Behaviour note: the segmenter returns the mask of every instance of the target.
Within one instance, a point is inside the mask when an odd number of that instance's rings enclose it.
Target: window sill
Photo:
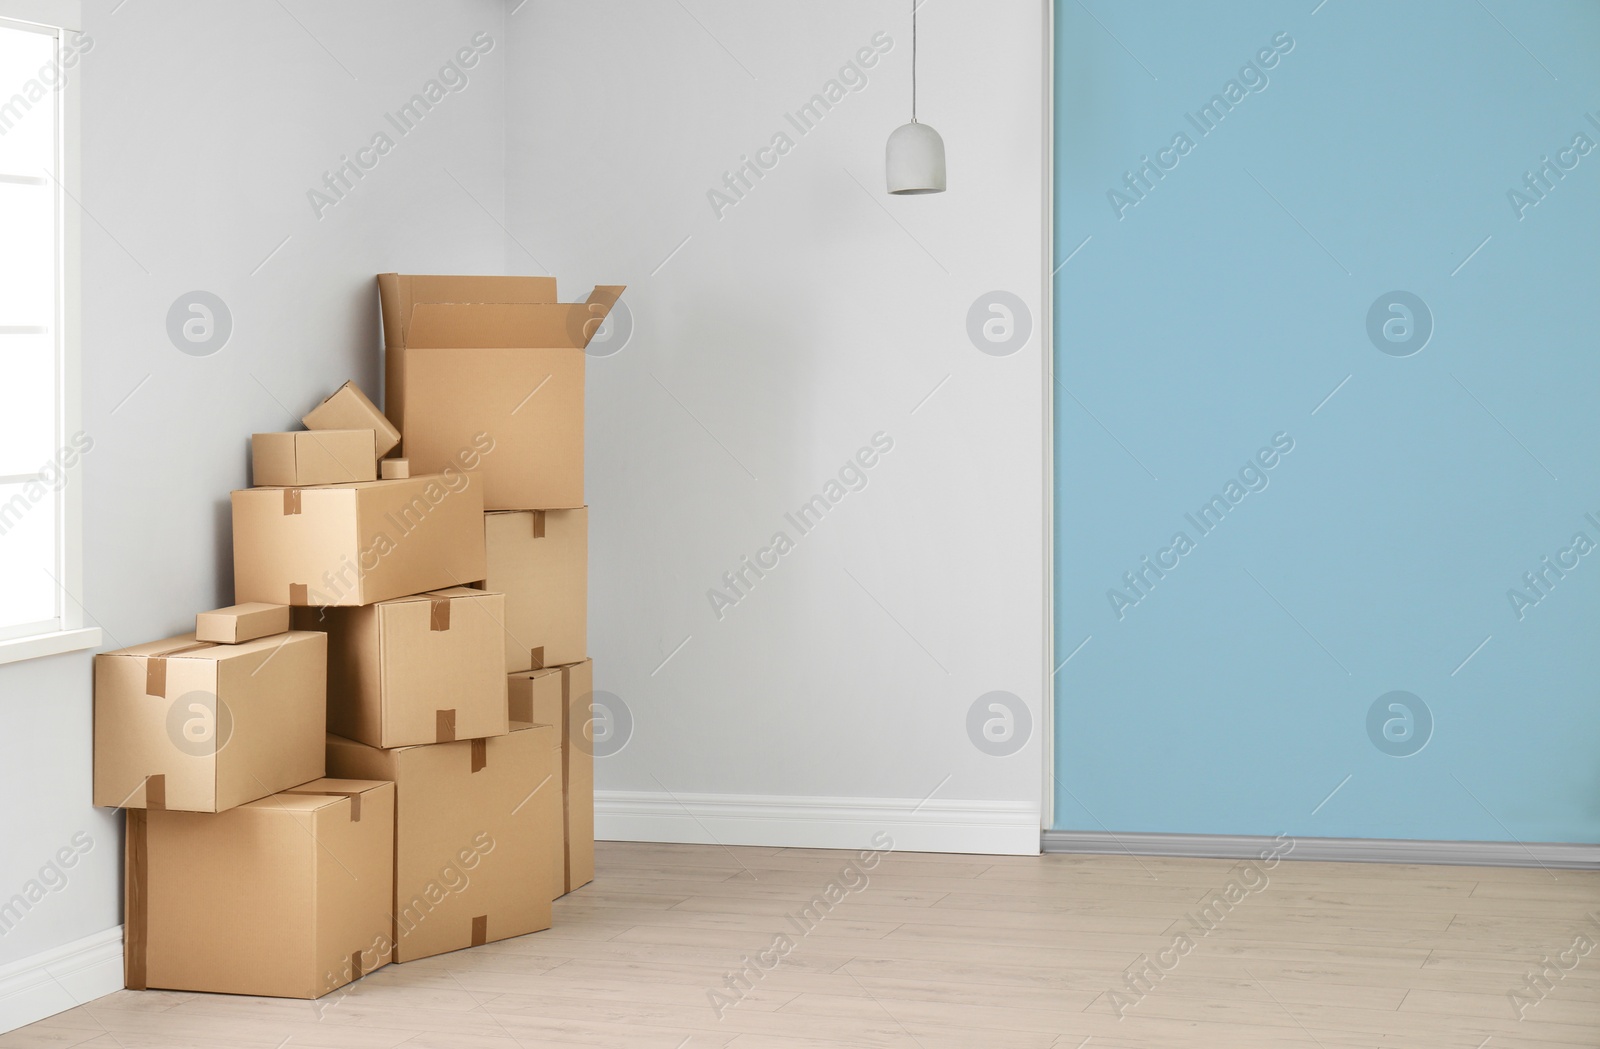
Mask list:
[[[0,664],[96,648],[102,643],[101,629],[95,627],[60,631],[0,642]]]

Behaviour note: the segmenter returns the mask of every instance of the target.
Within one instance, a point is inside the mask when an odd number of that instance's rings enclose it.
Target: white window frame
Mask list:
[[[101,629],[85,625],[85,612],[78,598],[83,585],[82,494],[83,463],[81,457],[66,473],[66,480],[58,494],[57,548],[59,629],[48,632],[0,641],[0,664],[100,647]],[[81,427],[81,282],[80,213],[57,185],[58,302],[57,407],[58,425],[54,447],[62,447]],[[57,158],[59,183],[69,187],[80,185],[80,93],[76,71],[56,91],[58,123]],[[0,20],[55,30],[60,37],[82,30],[80,0],[0,0]]]

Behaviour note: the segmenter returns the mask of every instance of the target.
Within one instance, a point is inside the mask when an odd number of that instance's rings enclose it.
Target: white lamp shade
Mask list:
[[[913,121],[897,128],[888,139],[886,150],[886,167],[888,191],[893,194],[917,194],[943,192],[946,188],[945,148],[941,136],[929,125]]]

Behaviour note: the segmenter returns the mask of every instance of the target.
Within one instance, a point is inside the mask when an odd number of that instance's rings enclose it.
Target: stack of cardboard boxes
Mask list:
[[[235,606],[198,615],[195,632],[95,658],[95,803],[127,809],[126,970],[128,986],[317,998],[379,967],[549,928],[552,899],[593,879],[593,764],[587,729],[592,677],[586,654],[587,511],[583,503],[583,350],[622,289],[601,287],[585,304],[559,304],[550,278],[379,277],[387,351],[388,417],[348,383],[304,418],[305,432],[254,435],[251,488],[233,492]]]

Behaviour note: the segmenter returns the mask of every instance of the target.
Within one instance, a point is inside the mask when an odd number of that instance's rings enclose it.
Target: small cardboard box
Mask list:
[[[552,912],[547,886],[550,842],[557,832],[540,794],[559,790],[554,728],[517,722],[505,736],[384,750],[333,735],[327,737],[327,762],[338,775],[392,779],[396,786],[395,873],[392,904],[394,960],[404,962],[550,928]]]
[[[375,432],[374,459],[385,456],[401,442],[401,432],[352,381],[348,381],[301,419],[309,430],[371,429]]]
[[[506,594],[505,637],[506,673],[576,662],[586,658],[587,593],[588,589],[587,507],[564,510],[497,512],[485,514],[486,554],[485,588]]]
[[[511,721],[552,726],[554,769],[564,770],[563,707],[563,675],[561,667],[529,671],[508,675],[508,702]],[[545,806],[544,825],[550,833],[545,846],[549,858],[548,889],[553,901],[566,893],[565,799],[564,790],[539,791],[532,804]]]
[[[387,481],[380,480],[312,488],[252,488],[232,492],[233,542],[236,599],[304,606],[359,605],[482,580],[485,575],[481,488],[458,470],[448,474]]]
[[[328,732],[384,748],[503,735],[508,731],[506,677],[502,674],[505,602],[502,594],[467,588],[450,588],[355,608],[296,609],[296,624],[307,630],[326,630],[329,639]]]
[[[570,892],[594,879],[594,749],[592,660],[585,660],[569,665],[509,675],[508,684],[512,717],[530,716],[537,721],[548,717],[559,726],[564,835],[564,875],[562,892]]]
[[[196,640],[224,644],[237,644],[263,637],[286,632],[290,629],[290,608],[285,605],[252,602],[200,613],[196,617]]]
[[[390,458],[379,461],[381,479],[404,479],[410,477],[409,460],[405,458]]]
[[[386,393],[388,409],[405,435],[405,453],[417,470],[437,471],[473,447],[483,453],[473,469],[483,482],[487,509],[575,508],[583,505],[584,349],[624,289],[620,286],[597,286],[585,303],[557,303],[554,278],[391,275],[378,276],[386,349]]]
[[[252,484],[256,486],[304,486],[376,480],[375,432],[369,429],[329,429],[273,433],[257,433],[252,436]]]
[[[230,646],[197,641],[194,633],[94,656],[94,805],[218,813],[323,776],[327,642],[321,633],[292,631]]]
[[[127,828],[125,898],[125,982],[127,987],[315,999],[388,963],[390,955],[395,789],[387,782],[320,779],[219,814],[129,810]]]

